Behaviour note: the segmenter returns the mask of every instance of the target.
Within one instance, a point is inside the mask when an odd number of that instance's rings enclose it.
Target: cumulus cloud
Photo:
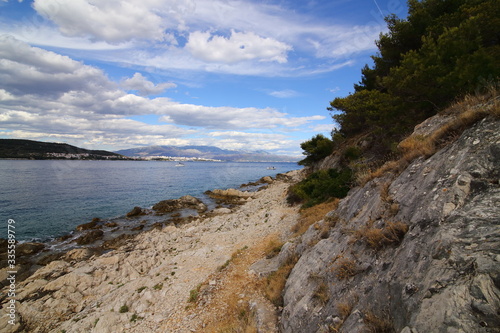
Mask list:
[[[233,31],[232,29],[231,34],[228,38],[218,35],[213,35],[209,32],[203,32],[197,31],[190,34],[186,48],[197,58],[207,61],[212,62],[233,63],[246,60],[273,61],[280,63],[287,63],[287,58],[286,53],[292,49],[289,45],[271,38],[261,37],[252,32],[246,33]]]
[[[155,65],[164,69],[191,70],[248,75],[285,76],[310,74],[332,71],[345,65],[348,58],[375,48],[374,41],[386,25],[375,21],[357,26],[318,21],[306,15],[291,11],[283,7],[249,0],[129,0],[125,1],[117,0],[98,1],[84,0],[35,0],[33,6],[38,13],[52,23],[14,29],[5,23],[0,30],[11,32],[15,30],[16,36],[33,44],[71,47],[94,51],[87,56],[102,60],[139,65]],[[105,52],[114,48],[125,52]],[[59,36],[54,34],[54,26],[60,31]]]
[[[251,139],[243,140],[245,130],[253,133],[245,136],[251,137],[263,147],[279,147],[287,142],[283,134],[270,136],[261,132],[268,130],[282,132],[325,118],[321,116],[294,117],[273,108],[240,108],[228,106],[213,107],[202,105],[180,103],[166,97],[149,98],[126,92],[108,78],[101,70],[61,55],[32,46],[7,36],[0,36],[0,81],[2,85],[0,92],[0,132],[3,136],[14,137],[46,138],[55,137],[71,143],[110,145],[121,148],[135,144],[164,144],[177,142],[207,144],[219,137],[221,145],[236,145],[239,139],[250,144]],[[151,93],[174,86],[170,82],[156,85],[137,72],[133,77],[121,83],[133,90]],[[138,119],[145,115],[155,115],[161,122],[157,124],[149,124]],[[222,130],[234,130],[223,135]]]
[[[90,93],[95,93],[104,89],[108,90],[114,85],[108,81],[102,71],[94,67],[85,65],[68,57],[38,48],[32,47],[27,44],[7,35],[2,35],[0,38],[0,80],[4,89],[6,89],[15,94],[40,94],[57,96],[69,91],[87,91]]]
[[[155,85],[154,83],[146,79],[143,75],[139,73],[135,73],[132,78],[127,78],[122,81],[122,85],[125,89],[138,91],[143,96],[160,94],[161,93],[168,89],[177,87],[177,85],[170,82],[166,82]]]
[[[154,8],[162,4],[162,0],[134,0],[126,1],[114,0],[100,1],[78,0],[35,0],[32,7],[40,14],[55,23],[63,35],[75,37],[90,36],[95,40],[101,40],[113,43],[117,43],[134,39],[152,39],[161,40],[164,36],[164,29],[168,26],[156,12]]]

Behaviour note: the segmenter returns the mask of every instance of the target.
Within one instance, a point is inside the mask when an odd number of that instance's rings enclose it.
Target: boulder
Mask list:
[[[243,204],[248,199],[253,197],[254,193],[230,188],[230,189],[223,190],[219,189],[215,189],[211,191],[206,191],[205,194],[214,199],[219,203],[230,204]]]
[[[96,218],[90,222],[79,225],[76,228],[77,231],[81,231],[93,229],[99,228],[102,226],[98,225],[98,222],[100,222],[100,219]]]
[[[111,228],[117,227],[118,225],[118,223],[114,221],[110,222],[105,223],[105,226]]]
[[[130,239],[134,237],[134,235],[128,234],[123,234],[113,239],[104,241],[102,248],[107,249],[116,249],[123,245]]]
[[[273,179],[269,176],[266,176],[262,178],[261,181],[261,182],[270,184],[273,183]]]
[[[138,216],[146,214],[145,213],[141,207],[135,206],[131,211],[126,214],[127,217],[133,217]]]
[[[177,199],[164,200],[159,202],[153,206],[153,210],[160,214],[170,213],[178,210],[185,209],[194,209],[198,211],[198,212],[202,212],[206,211],[207,207],[201,200],[189,195],[187,195]]]
[[[87,259],[91,257],[93,253],[90,249],[84,248],[77,248],[79,249],[74,249],[67,252],[63,257],[64,260],[68,261],[72,261],[74,260],[79,261]]]
[[[142,224],[137,226],[136,226],[130,229],[133,231],[140,231],[144,229],[144,225]]]
[[[213,214],[221,215],[226,214],[230,214],[232,212],[231,209],[223,207],[219,208],[217,208],[212,211]]]
[[[41,251],[45,248],[45,245],[41,243],[31,242],[27,242],[29,243],[23,243],[17,244],[16,249],[16,254],[20,256],[32,255],[37,253]]]
[[[105,233],[101,230],[97,229],[98,230],[94,230],[90,231],[83,235],[79,237],[75,240],[78,245],[83,245],[90,244],[94,242],[103,238],[104,234]]]

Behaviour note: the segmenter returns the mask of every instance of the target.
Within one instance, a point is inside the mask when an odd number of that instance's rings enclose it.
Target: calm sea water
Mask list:
[[[248,182],[257,180],[264,176],[270,176],[300,168],[296,163],[248,163],[186,162],[184,167],[176,167],[176,162],[138,161],[81,161],[51,160],[34,161],[28,160],[0,160],[0,215],[0,238],[7,238],[7,219],[16,220],[16,238],[21,241],[26,240],[45,240],[65,234],[73,230],[77,225],[88,222],[96,216],[104,219],[123,216],[135,206],[150,207],[158,201],[177,198],[187,194],[200,197],[206,190],[235,187]],[[267,166],[274,166],[277,170],[268,170]]]

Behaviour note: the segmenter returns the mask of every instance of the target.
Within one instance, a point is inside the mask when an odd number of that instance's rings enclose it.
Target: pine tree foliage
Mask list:
[[[419,122],[441,110],[458,97],[484,87],[488,81],[497,81],[500,76],[500,8],[497,0],[408,0],[409,13],[405,20],[390,14],[386,19],[389,31],[377,40],[378,53],[372,57],[374,64],[371,68],[367,65],[363,68],[361,81],[354,86],[355,92],[343,98],[337,98],[330,102],[329,110],[333,112],[333,118],[340,126],[338,133],[347,139],[360,133],[372,132],[381,138],[380,142],[385,144],[398,140]]]

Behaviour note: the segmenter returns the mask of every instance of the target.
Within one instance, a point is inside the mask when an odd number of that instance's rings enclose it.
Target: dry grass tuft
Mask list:
[[[379,250],[389,245],[399,245],[402,241],[409,228],[408,225],[401,222],[387,222],[383,228],[377,228],[373,227],[373,221],[369,221],[365,226],[353,232],[353,242],[360,240],[364,242],[370,247],[376,250]]]
[[[377,169],[373,171],[367,168],[361,168],[357,173],[355,177],[357,184],[362,186],[371,180],[378,178],[389,172],[396,174],[400,173],[414,160],[420,157],[428,157],[432,155],[440,148],[453,141],[460,136],[463,131],[473,125],[478,121],[489,116],[500,118],[500,85],[496,84],[491,84],[483,94],[468,95],[441,113],[453,116],[451,120],[427,136],[417,135],[410,136],[402,141],[398,146],[400,153],[400,158],[397,160],[389,161]]]
[[[284,244],[285,243],[278,239],[278,237],[275,237],[270,239],[264,249],[265,254],[267,259],[270,259],[276,256],[280,253],[281,249]]]
[[[299,257],[292,256],[275,272],[274,272],[267,277],[264,282],[263,291],[267,299],[271,301],[274,305],[278,307],[283,306],[283,297],[282,293],[284,289],[287,279],[291,271],[297,262]]]
[[[357,266],[354,260],[346,258],[342,256],[338,256],[338,257],[334,259],[335,264],[333,265],[332,270],[335,276],[338,280],[344,280],[349,278],[357,274],[358,272]]]
[[[354,306],[353,305],[351,302],[341,302],[336,304],[337,311],[339,312],[340,317],[344,320],[350,315],[352,311]]]
[[[327,284],[323,282],[321,282],[318,286],[313,295],[313,297],[319,301],[321,305],[323,305],[327,304],[330,299],[330,292]]]
[[[385,202],[389,202],[392,200],[390,195],[389,190],[391,183],[392,182],[386,182],[380,186],[380,196],[382,201]]]
[[[389,318],[382,318],[378,317],[371,312],[369,312],[365,314],[364,319],[364,323],[365,323],[367,327],[369,332],[374,333],[392,333],[396,332],[391,321]]]
[[[234,309],[235,309],[236,314],[234,318],[231,322],[226,323],[217,328],[216,330],[210,332],[223,333],[258,333],[258,329],[256,323],[255,314],[250,309],[248,305],[237,304]]]
[[[301,215],[296,225],[292,227],[292,231],[294,234],[294,236],[299,236],[305,233],[310,226],[315,223],[325,218],[325,215],[331,211],[336,209],[340,200],[336,197],[325,202],[312,207],[306,208],[301,210],[300,213]]]

